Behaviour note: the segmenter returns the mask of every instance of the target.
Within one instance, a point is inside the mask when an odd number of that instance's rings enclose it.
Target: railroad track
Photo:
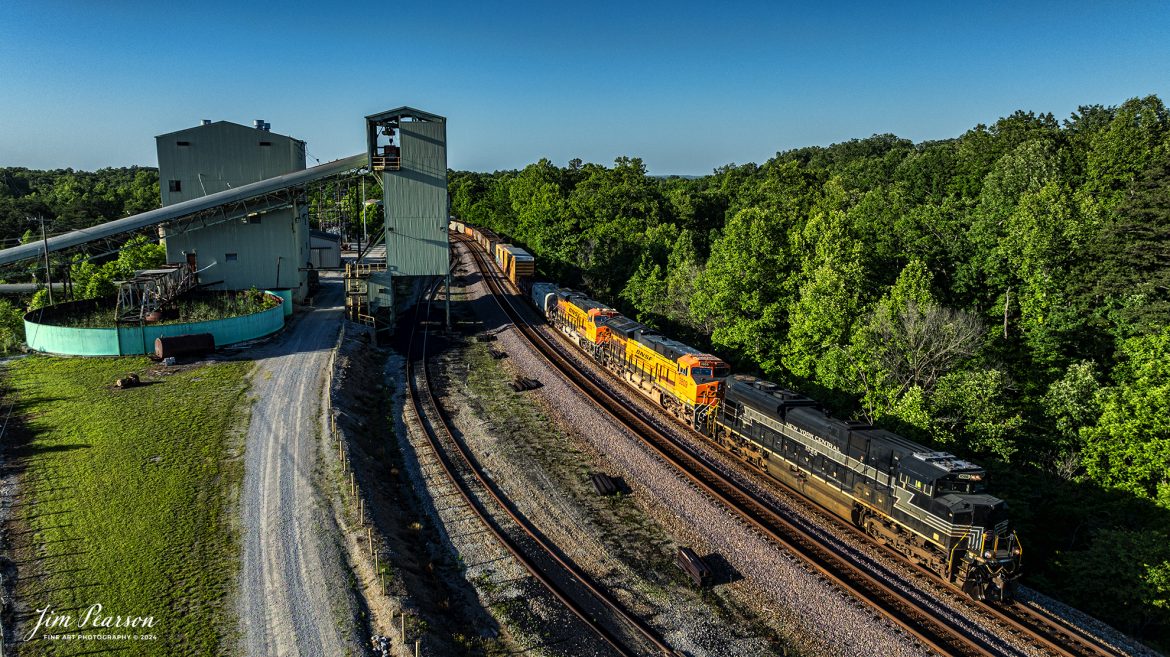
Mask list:
[[[421,428],[445,475],[483,524],[518,563],[617,654],[623,657],[636,657],[649,654],[677,655],[660,635],[638,617],[627,610],[545,538],[508,500],[483,471],[478,462],[452,429],[449,418],[434,394],[427,364],[427,344],[430,331],[430,304],[441,282],[437,280],[424,299],[425,320],[416,317],[410,338],[405,370],[408,385],[407,408]],[[513,530],[520,531],[520,541],[497,521],[496,515],[482,504],[476,490],[484,494],[511,521]]]
[[[1014,602],[1001,608],[988,605],[982,605],[1008,622],[1029,632],[1030,636],[1045,646],[1050,646],[1054,652],[1066,657],[1117,657],[1125,654],[1104,642],[1098,637],[1044,610],[1030,606],[1020,602]]]
[[[455,239],[468,247],[499,306],[528,341],[572,385],[597,402],[601,408],[623,424],[700,489],[733,510],[756,529],[802,559],[831,582],[871,606],[897,626],[934,651],[948,655],[1000,655],[1031,654],[1007,641],[967,629],[962,621],[927,609],[914,595],[897,589],[855,564],[848,556],[829,548],[750,491],[711,466],[707,460],[657,427],[655,419],[631,408],[592,373],[579,367],[560,347],[526,320],[513,304],[504,282],[472,241],[460,236]],[[993,621],[1015,639],[1060,657],[1095,657],[1118,654],[1083,631],[1056,621],[1023,604],[1002,607],[963,601],[985,621]],[[914,584],[936,596],[940,587],[955,591],[921,568],[928,578]],[[833,518],[834,525],[847,526]]]

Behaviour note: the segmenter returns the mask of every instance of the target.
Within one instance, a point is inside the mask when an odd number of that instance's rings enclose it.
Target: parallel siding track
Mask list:
[[[415,323],[411,335],[406,367],[408,386],[407,408],[422,429],[445,474],[483,524],[516,561],[561,602],[618,655],[628,657],[651,654],[672,655],[676,654],[655,630],[625,608],[545,538],[508,500],[482,470],[478,462],[452,429],[448,415],[435,396],[427,365],[427,344],[430,331],[430,303],[439,287],[437,280],[420,309],[425,317]],[[501,526],[494,514],[479,501],[476,491],[487,495],[514,525],[509,528]]]

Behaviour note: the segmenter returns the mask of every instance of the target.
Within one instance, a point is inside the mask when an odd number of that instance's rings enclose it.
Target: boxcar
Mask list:
[[[522,290],[526,289],[535,273],[535,260],[533,256],[523,249],[513,246],[508,246],[506,250],[504,271],[507,276],[517,288]]]

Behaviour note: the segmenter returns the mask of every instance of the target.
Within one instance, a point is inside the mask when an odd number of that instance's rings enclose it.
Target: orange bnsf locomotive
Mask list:
[[[730,372],[728,365],[716,357],[660,335],[646,326],[619,315],[609,319],[601,363],[655,401],[681,421],[700,431],[709,425],[721,397],[723,382]]]

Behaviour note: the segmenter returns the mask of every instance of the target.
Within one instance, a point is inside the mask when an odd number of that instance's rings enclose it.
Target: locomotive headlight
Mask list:
[[[990,560],[992,558],[993,554],[991,550],[986,550],[983,554],[983,558],[986,559]]]
[[[1022,549],[1018,546],[1016,546],[1011,549],[1011,555],[1015,557],[1019,557],[1022,553]]]

